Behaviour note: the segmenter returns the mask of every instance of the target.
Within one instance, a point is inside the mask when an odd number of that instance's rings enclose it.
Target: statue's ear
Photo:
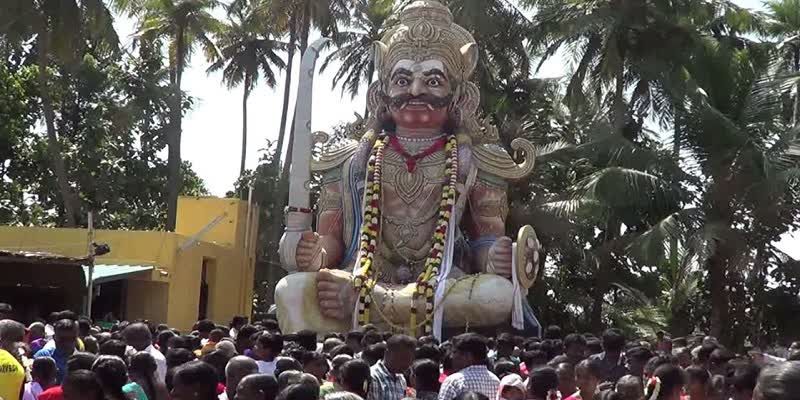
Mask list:
[[[465,80],[470,77],[474,71],[477,65],[478,61],[478,48],[476,43],[469,43],[463,46],[462,46],[460,50],[465,68],[464,75]]]
[[[382,71],[383,67],[383,63],[388,52],[388,46],[384,43],[380,41],[373,41],[373,53],[375,68],[376,71]]]

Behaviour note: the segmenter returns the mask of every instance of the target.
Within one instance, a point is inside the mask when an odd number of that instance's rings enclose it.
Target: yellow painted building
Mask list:
[[[233,315],[249,316],[251,312],[255,262],[255,245],[258,228],[256,207],[236,199],[181,197],[178,203],[176,232],[95,230],[94,242],[109,244],[110,253],[96,257],[93,277],[94,287],[93,316],[97,320],[110,312],[122,320],[146,319],[156,323],[163,322],[182,330],[188,330],[201,316],[225,325]],[[26,320],[68,307],[73,308],[85,300],[86,289],[88,236],[86,229],[75,229],[2,226],[0,230],[0,277],[0,302],[10,302],[20,318]]]

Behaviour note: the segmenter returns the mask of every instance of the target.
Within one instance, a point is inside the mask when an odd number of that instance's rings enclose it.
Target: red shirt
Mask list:
[[[63,391],[61,386],[55,386],[46,390],[39,395],[37,400],[63,400]]]

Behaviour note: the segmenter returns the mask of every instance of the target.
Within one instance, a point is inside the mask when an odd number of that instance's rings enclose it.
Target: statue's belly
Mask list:
[[[425,261],[432,245],[432,240],[438,218],[439,206],[444,182],[443,165],[422,166],[412,173],[408,172],[404,165],[385,165],[382,182],[381,208],[382,222],[377,265],[381,271],[378,276],[380,281],[399,283],[414,281],[423,270]]]

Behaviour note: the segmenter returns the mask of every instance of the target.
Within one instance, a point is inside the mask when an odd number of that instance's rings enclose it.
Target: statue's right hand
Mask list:
[[[322,250],[320,236],[314,232],[308,231],[301,234],[301,238],[297,245],[296,254],[296,259],[298,270],[302,272],[313,272],[317,270],[321,267],[321,262],[318,261],[321,256]]]

